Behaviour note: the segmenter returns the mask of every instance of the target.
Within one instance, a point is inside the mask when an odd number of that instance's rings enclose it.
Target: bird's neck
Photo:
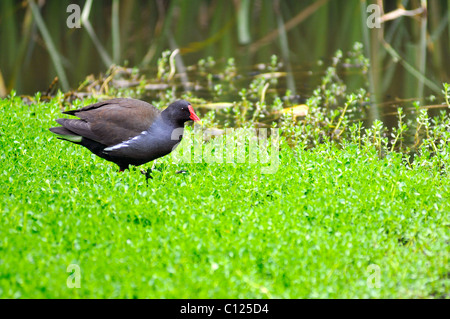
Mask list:
[[[155,137],[164,139],[169,138],[174,141],[181,141],[184,131],[184,123],[179,124],[175,123],[169,119],[159,116],[154,122],[148,130],[149,136],[153,136]]]
[[[173,129],[180,128],[184,128],[184,121],[180,120],[176,120],[170,117],[168,113],[168,112],[163,111],[160,116],[161,120],[165,123],[164,124],[171,126]]]

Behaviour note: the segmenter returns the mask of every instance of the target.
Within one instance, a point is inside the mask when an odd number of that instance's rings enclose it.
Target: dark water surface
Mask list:
[[[38,2],[34,11],[27,1],[2,0],[0,4],[0,70],[6,92],[14,89],[20,94],[33,94],[37,91],[46,91],[56,75],[60,77],[60,88],[76,89],[89,73],[96,75],[106,72],[112,63],[137,68],[148,78],[155,77],[158,61],[163,51],[179,49],[178,59],[188,70],[179,90],[191,89],[185,83],[195,83],[193,94],[212,101],[216,100],[205,87],[208,79],[196,69],[188,67],[198,65],[198,61],[211,56],[216,62],[215,73],[222,72],[229,58],[233,56],[238,74],[235,81],[236,90],[224,92],[219,100],[231,102],[238,99],[238,91],[260,73],[259,64],[269,64],[274,54],[282,64],[278,71],[288,74],[279,78],[276,90],[282,92],[290,89],[296,102],[303,103],[312,93],[337,50],[348,52],[357,41],[364,45],[364,52],[371,62],[366,76],[357,70],[344,70],[342,77],[350,92],[360,87],[367,88],[371,93],[375,117],[389,122],[389,116],[400,105],[409,105],[411,100],[420,100],[423,105],[437,104],[442,101],[442,82],[449,82],[450,31],[448,0],[423,1],[401,1],[407,10],[423,10],[413,17],[399,16],[382,24],[380,28],[369,28],[367,5],[379,2],[350,0],[282,1],[247,0],[227,1],[216,0],[174,1],[44,1]],[[81,10],[91,5],[87,21],[78,28],[69,28],[67,6],[72,3],[78,4]],[[67,80],[66,88],[52,56],[50,40],[59,58],[61,67]],[[382,12],[393,12],[399,8],[394,1],[383,1]],[[41,25],[37,24],[40,16],[49,36],[45,37]],[[437,96],[436,100],[426,98],[431,95]]]

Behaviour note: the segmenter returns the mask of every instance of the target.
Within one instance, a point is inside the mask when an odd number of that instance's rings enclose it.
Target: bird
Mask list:
[[[162,111],[147,102],[130,98],[115,98],[86,106],[80,109],[67,111],[62,113],[78,117],[78,119],[68,118],[60,118],[55,120],[60,126],[48,128],[60,139],[84,146],[96,155],[119,166],[119,172],[128,169],[130,165],[137,166],[144,164],[171,153],[182,139],[185,122],[190,121],[201,123],[192,106],[188,101],[178,100],[172,103]]]

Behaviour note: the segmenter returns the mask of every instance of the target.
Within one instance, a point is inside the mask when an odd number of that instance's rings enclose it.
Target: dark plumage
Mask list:
[[[98,156],[117,164],[121,171],[127,169],[129,165],[141,165],[170,153],[182,139],[184,124],[188,120],[200,121],[189,102],[182,100],[174,102],[161,112],[152,105],[143,101],[127,98],[118,98],[90,105],[77,110],[68,111],[63,113],[78,117],[79,119],[60,118],[55,121],[63,126],[49,128],[54,133],[60,138],[85,147]]]

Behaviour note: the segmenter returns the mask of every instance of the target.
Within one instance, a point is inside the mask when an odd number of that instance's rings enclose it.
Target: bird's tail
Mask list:
[[[55,134],[58,135],[58,138],[69,141],[75,143],[80,143],[82,140],[82,136],[80,136],[69,130],[63,127],[52,127],[48,129]]]

